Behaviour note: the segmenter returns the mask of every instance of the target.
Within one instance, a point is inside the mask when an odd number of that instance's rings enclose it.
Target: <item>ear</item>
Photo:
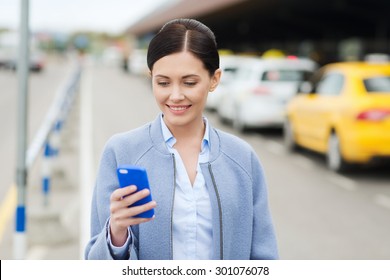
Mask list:
[[[221,69],[217,69],[214,73],[214,74],[211,79],[211,82],[209,91],[211,92],[215,90],[215,89],[218,85],[219,84],[222,73]]]

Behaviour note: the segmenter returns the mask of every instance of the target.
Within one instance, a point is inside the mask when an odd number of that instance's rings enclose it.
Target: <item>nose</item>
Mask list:
[[[185,99],[185,97],[181,90],[180,86],[174,86],[170,95],[170,100],[175,103],[179,102]]]

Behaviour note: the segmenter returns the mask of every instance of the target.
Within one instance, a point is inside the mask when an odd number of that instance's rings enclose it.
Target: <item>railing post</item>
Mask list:
[[[59,153],[60,145],[60,135],[62,127],[64,121],[60,120],[62,113],[61,111],[60,117],[54,124],[53,128],[47,138],[44,148],[42,163],[42,182],[43,204],[44,206],[48,206],[50,201],[50,193],[52,181],[53,172],[57,167],[57,162]]]
[[[42,162],[42,185],[43,201],[43,205],[48,207],[49,203],[49,196],[51,181],[51,169],[52,171],[51,160],[52,150],[49,141],[47,141],[45,145],[44,150]]]
[[[51,153],[52,157],[57,157],[59,153],[60,143],[60,135],[62,127],[64,121],[60,119],[58,119],[55,123],[51,134],[49,138],[50,140]]]

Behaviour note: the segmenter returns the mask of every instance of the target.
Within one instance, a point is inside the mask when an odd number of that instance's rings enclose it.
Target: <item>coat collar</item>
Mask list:
[[[170,153],[166,146],[163,135],[162,130],[160,119],[161,115],[160,113],[154,121],[150,123],[149,128],[149,133],[151,141],[153,145],[160,153],[169,155]],[[219,156],[220,152],[220,138],[217,130],[213,128],[209,121],[209,136],[210,154],[209,161],[211,162],[215,160]]]

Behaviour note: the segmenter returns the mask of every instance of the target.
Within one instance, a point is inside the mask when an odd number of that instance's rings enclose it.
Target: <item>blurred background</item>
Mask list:
[[[98,162],[105,143],[112,134],[137,127],[154,119],[159,111],[152,94],[146,61],[146,50],[151,39],[164,23],[173,18],[189,17],[199,20],[211,28],[216,36],[221,58],[222,80],[217,91],[210,93],[205,114],[215,127],[237,135],[252,145],[264,166],[268,184],[270,205],[278,240],[281,259],[390,259],[390,62],[390,21],[388,17],[390,2],[386,0],[355,1],[349,0],[310,1],[306,0],[199,0],[87,1],[29,0],[29,46],[27,167],[28,171],[25,205],[27,219],[24,234],[27,240],[24,259],[83,259],[84,248],[89,238],[89,208]],[[15,259],[15,247],[21,246],[15,235],[15,213],[17,205],[16,172],[18,101],[18,56],[21,1],[0,0],[0,171],[0,259]]]

